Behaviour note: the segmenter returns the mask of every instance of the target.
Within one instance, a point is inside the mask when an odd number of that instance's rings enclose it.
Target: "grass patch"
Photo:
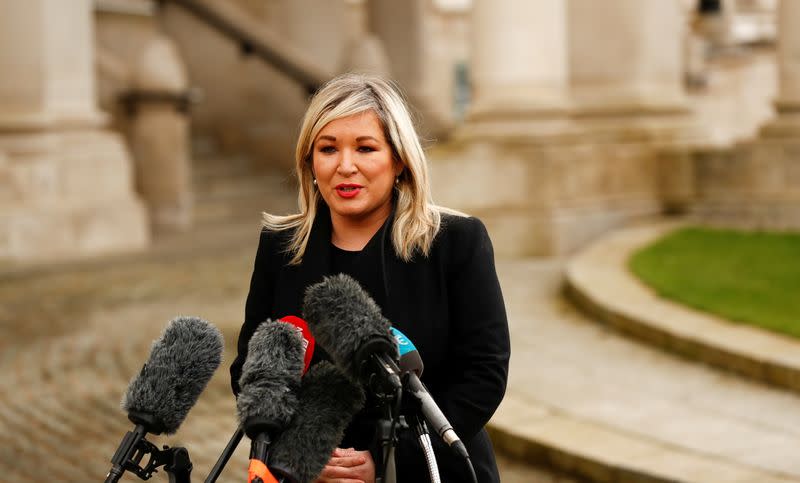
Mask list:
[[[692,307],[718,315],[733,321],[749,324],[800,338],[800,233],[747,232],[730,230],[691,227],[678,230],[639,250],[629,259],[629,267],[636,276],[655,289],[659,295]]]

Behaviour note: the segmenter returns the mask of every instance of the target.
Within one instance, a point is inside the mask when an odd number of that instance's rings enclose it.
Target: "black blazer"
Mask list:
[[[480,483],[500,481],[491,443],[484,427],[504,396],[510,353],[510,344],[505,307],[495,269],[492,245],[484,225],[477,218],[443,215],[441,228],[435,239],[428,257],[417,256],[409,263],[395,256],[390,234],[393,219],[392,215],[364,249],[379,264],[383,287],[365,287],[382,309],[384,316],[413,342],[419,351],[425,366],[422,380],[468,449]],[[301,314],[304,289],[330,274],[331,232],[330,215],[325,204],[321,203],[302,263],[291,266],[285,249],[290,232],[262,231],[246,304],[245,319],[238,339],[238,355],[230,367],[234,394],[239,392],[238,383],[250,338],[259,324],[266,319]],[[402,434],[396,453],[398,481],[411,483],[429,481],[422,452],[410,434]],[[444,482],[470,482],[462,464],[436,435],[432,435],[438,464]]]

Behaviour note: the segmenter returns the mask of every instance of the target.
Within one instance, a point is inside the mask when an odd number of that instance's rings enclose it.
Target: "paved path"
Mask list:
[[[673,222],[645,224],[616,231],[603,237],[571,259],[566,271],[566,280],[571,300],[598,319],[651,345],[755,379],[800,393],[800,343],[798,339],[745,324],[737,324],[709,313],[691,309],[658,296],[654,290],[644,284],[627,269],[627,261],[636,251],[682,225]]]
[[[147,357],[151,343],[170,319],[181,313],[202,316],[221,328],[226,340],[225,361],[175,437],[152,437],[154,444],[186,445],[190,450],[197,478],[205,477],[236,426],[235,413],[226,368],[232,359],[257,238],[255,227],[229,227],[234,234],[212,237],[180,237],[166,241],[144,256],[124,256],[93,263],[68,264],[47,270],[5,272],[0,278],[0,482],[62,481],[67,482],[102,481],[109,468],[108,462],[124,433],[131,428],[118,404],[128,382]],[[573,480],[500,456],[504,481],[510,483],[567,483]],[[241,482],[245,478],[249,445],[242,443],[219,482]],[[127,474],[122,481],[140,481]],[[167,481],[162,475],[153,481]]]
[[[638,343],[586,318],[562,297],[563,260],[500,263],[500,271],[512,325],[512,362],[509,392],[493,421],[498,446],[527,457],[546,461],[600,481],[654,481],[741,482],[800,481],[800,458],[796,457],[800,440],[800,398],[795,394],[754,383],[702,365],[695,364]]]
[[[525,460],[545,463],[598,481],[800,481],[800,459],[794,454],[800,440],[800,399],[794,394],[758,385],[720,371],[686,361],[639,344],[585,317],[561,296],[563,260],[530,260],[498,263],[512,328],[513,357],[508,395],[492,423],[498,447]],[[179,250],[156,249],[152,255],[63,267],[50,272],[7,274],[0,282],[0,480],[12,482],[55,480],[75,482],[102,481],[112,452],[129,425],[118,405],[123,390],[149,353],[149,344],[177,313],[203,316],[222,329],[226,340],[226,367],[232,357],[257,236],[247,229],[216,247],[207,241],[205,247]],[[198,477],[204,476],[227,441],[236,423],[225,370],[220,370],[175,437],[153,439],[159,444],[185,444],[190,448]],[[572,481],[503,458],[504,481],[515,483]],[[246,465],[247,445],[240,446],[221,481],[240,482]]]

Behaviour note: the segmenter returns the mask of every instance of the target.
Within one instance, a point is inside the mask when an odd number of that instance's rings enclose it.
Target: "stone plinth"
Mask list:
[[[0,1],[0,72],[5,73],[0,79],[0,153],[5,153],[5,160],[0,162],[0,236],[0,259],[21,260],[46,260],[56,258],[70,258],[145,247],[149,239],[146,213],[133,191],[130,160],[124,145],[118,136],[103,128],[104,117],[95,105],[93,30],[90,1],[82,0],[66,3],[53,0],[33,0],[24,2]]]
[[[131,166],[123,143],[116,135],[102,131],[81,130],[70,132],[0,134],[0,151],[8,152],[8,159],[0,169],[0,184],[5,185],[0,202],[0,259],[37,261],[88,256],[119,251],[141,249],[149,243],[147,214],[141,202],[133,195]]]
[[[483,220],[491,233],[496,251],[500,256],[558,255],[571,252],[596,236],[631,219],[654,214],[660,211],[657,165],[651,144],[616,135],[594,133],[576,127],[563,129],[559,135],[522,137],[453,143],[430,152],[435,201],[462,210]]]
[[[701,153],[693,155],[692,166],[694,191],[689,212],[707,222],[750,228],[800,230],[800,115],[800,36],[795,25],[800,16],[800,2],[784,0],[779,4],[778,21],[778,94],[775,103],[777,114],[761,128],[759,135],[755,140],[742,143],[710,155]]]
[[[762,139],[725,149],[694,151],[690,157],[692,178],[691,182],[692,190],[687,194],[691,201],[688,205],[688,213],[703,222],[752,229],[800,229],[800,166],[797,162],[800,151],[800,141],[784,139]]]

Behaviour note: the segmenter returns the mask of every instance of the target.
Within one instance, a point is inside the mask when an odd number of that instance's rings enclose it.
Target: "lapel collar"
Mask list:
[[[321,281],[323,277],[330,274],[331,268],[331,242],[332,228],[329,210],[327,206],[324,202],[320,202],[318,208],[314,223],[312,227],[305,253],[300,267],[301,281],[304,288]]]

